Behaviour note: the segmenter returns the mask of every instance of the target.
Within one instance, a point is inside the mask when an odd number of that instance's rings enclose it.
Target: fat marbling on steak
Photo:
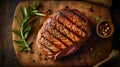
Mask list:
[[[39,31],[37,37],[36,43],[38,47],[40,52],[46,56],[52,58],[54,60],[56,60],[68,55],[72,54],[77,51],[80,47],[81,46],[82,46],[85,41],[90,35],[90,29],[89,27],[87,18],[81,13],[76,9],[62,9],[60,10],[59,10],[53,14],[48,18],[47,19],[43,24],[43,25]]]

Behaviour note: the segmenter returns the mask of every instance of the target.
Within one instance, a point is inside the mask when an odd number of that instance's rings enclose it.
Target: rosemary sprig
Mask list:
[[[19,51],[23,52],[27,52],[31,50],[30,46],[31,44],[32,43],[28,43],[26,40],[28,36],[28,34],[29,34],[32,27],[29,23],[28,25],[27,22],[31,17],[31,16],[35,15],[44,16],[46,15],[42,13],[39,13],[37,9],[39,6],[39,2],[37,1],[35,1],[33,7],[29,7],[28,11],[27,12],[26,6],[20,8],[20,10],[22,14],[22,19],[21,24],[17,17],[15,17],[18,23],[19,23],[20,29],[21,30],[12,29],[12,32],[21,38],[19,39],[21,40],[14,40],[15,43],[17,43],[17,45],[21,47],[21,50]]]

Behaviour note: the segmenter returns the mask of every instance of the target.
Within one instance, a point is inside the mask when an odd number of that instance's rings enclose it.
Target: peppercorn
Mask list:
[[[35,60],[32,61],[35,62]]]
[[[44,60],[48,60],[49,58],[48,57],[44,57]]]
[[[104,35],[105,36],[109,35],[111,31],[111,30],[110,26],[108,22],[106,22],[102,23],[99,27],[99,30],[100,34]]]
[[[93,51],[93,48],[90,48],[90,51]]]
[[[89,6],[88,9],[90,12],[93,12],[93,7],[91,6]]]

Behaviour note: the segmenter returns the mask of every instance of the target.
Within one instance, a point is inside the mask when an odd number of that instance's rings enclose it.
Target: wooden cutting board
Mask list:
[[[87,65],[90,66],[98,63],[108,57],[111,51],[112,47],[112,37],[111,37],[107,39],[103,39],[98,36],[96,32],[96,26],[101,20],[105,20],[112,23],[111,18],[109,11],[109,9],[105,7],[94,4],[88,3],[89,2],[75,1],[38,1],[40,2],[42,6],[39,10],[40,11],[44,13],[46,13],[50,8],[53,12],[51,13],[53,13],[60,9],[68,7],[68,8],[73,9],[77,9],[82,13],[88,18],[92,34],[90,38],[86,41],[85,45],[80,48],[77,52],[69,56],[63,58],[57,61],[53,61],[49,59],[45,60],[45,57],[38,52],[37,49],[35,42],[37,34],[43,22],[46,20],[47,16],[46,17],[42,17],[34,16],[31,23],[33,26],[33,27],[29,36],[28,39],[29,42],[33,42],[32,48],[33,52],[29,53],[21,53],[20,51],[20,47],[15,43],[14,42],[14,47],[16,55],[19,61],[22,66],[44,66],[48,65],[53,66],[83,66]],[[33,5],[34,1],[21,1],[16,8],[14,15],[12,29],[16,29],[19,30],[19,27],[17,21],[16,22],[15,16],[19,17],[19,20],[21,20],[20,6],[21,7],[23,7],[25,5],[26,7],[31,6]],[[19,39],[16,35],[12,33],[13,40]],[[94,16],[98,16],[102,18],[99,20],[95,20]],[[92,6],[92,11],[90,10],[91,8]]]

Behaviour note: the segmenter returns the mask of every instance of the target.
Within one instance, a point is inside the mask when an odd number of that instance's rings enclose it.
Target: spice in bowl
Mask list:
[[[111,36],[113,32],[114,28],[112,23],[105,21],[101,21],[103,22],[99,22],[97,25],[97,26],[96,30],[98,35],[102,38],[107,38]]]

